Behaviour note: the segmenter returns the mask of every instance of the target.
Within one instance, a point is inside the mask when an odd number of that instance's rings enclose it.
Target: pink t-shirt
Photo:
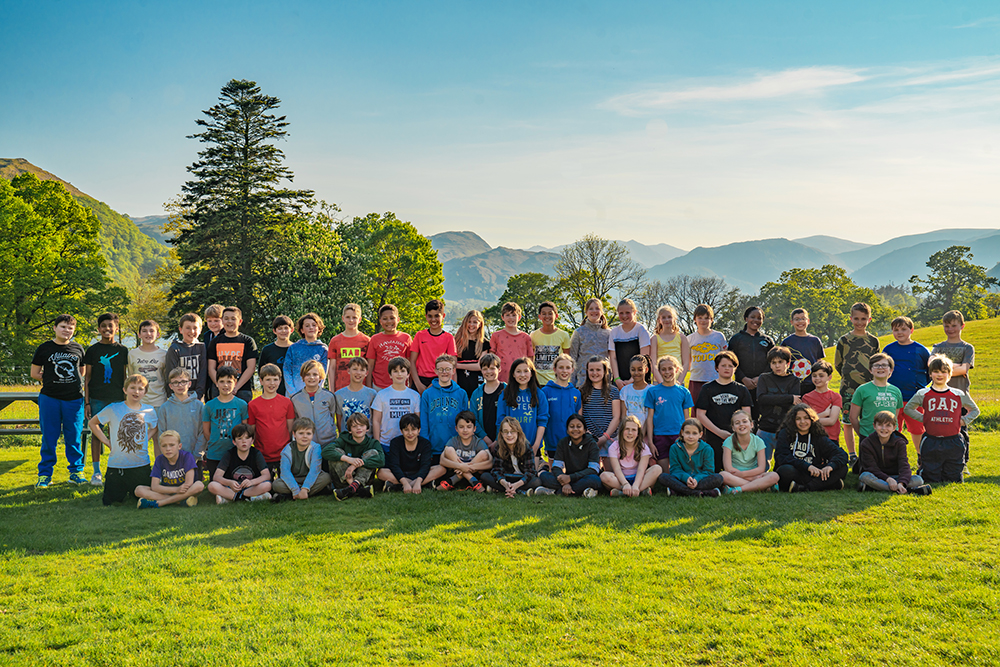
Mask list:
[[[396,357],[403,357],[408,359],[412,340],[409,334],[401,332],[391,335],[381,332],[374,335],[369,341],[365,356],[373,366],[373,384],[377,390],[391,386],[392,382],[387,368],[389,361]]]
[[[490,342],[490,351],[499,356],[501,361],[500,378],[501,382],[509,382],[509,375],[510,367],[517,358],[526,357],[533,359],[534,355],[534,347],[529,334],[519,331],[516,335],[509,334],[506,330],[502,329],[492,334]]]
[[[814,390],[805,394],[802,398],[802,402],[811,407],[817,412],[821,412],[827,409],[831,405],[835,405],[843,411],[843,402],[842,398],[838,392],[828,391],[822,394]],[[835,443],[839,442],[841,427],[841,422],[839,419],[835,424],[824,427],[829,438]]]
[[[359,332],[356,336],[349,337],[342,333],[332,338],[328,347],[328,359],[336,361],[336,373],[333,388],[334,392],[349,385],[350,381],[348,365],[352,359],[365,357],[370,338],[366,335]]]
[[[425,329],[417,332],[413,339],[410,353],[417,352],[416,367],[418,376],[425,378],[436,376],[435,366],[437,357],[444,353],[457,356],[455,342],[453,335],[444,331],[436,336]]]
[[[623,474],[627,477],[634,476],[637,472],[639,465],[639,461],[634,458],[635,450],[626,458],[620,458],[620,451],[618,441],[612,441],[608,449],[608,454],[609,458],[619,458],[619,464]],[[644,441],[639,456],[651,456],[651,452],[647,444]]]

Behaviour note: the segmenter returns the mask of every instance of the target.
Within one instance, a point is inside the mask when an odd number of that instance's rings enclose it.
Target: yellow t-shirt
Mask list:
[[[671,341],[664,340],[658,333],[653,337],[652,362],[655,366],[660,357],[669,355],[674,357],[683,365],[681,342],[682,333],[676,333]]]
[[[533,331],[530,335],[534,349],[534,361],[536,368],[536,373],[539,386],[543,387],[551,380],[555,379],[553,367],[556,358],[565,350],[569,349],[571,340],[569,332],[557,328],[555,332],[548,334],[543,333],[541,329]]]

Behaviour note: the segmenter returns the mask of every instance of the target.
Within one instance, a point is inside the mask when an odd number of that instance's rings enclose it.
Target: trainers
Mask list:
[[[598,491],[593,488],[588,488],[583,491],[583,498],[593,498],[598,495]]]
[[[845,483],[843,479],[839,479],[838,482],[837,490],[843,490],[845,487]]]
[[[362,486],[358,491],[356,495],[359,498],[366,499],[370,499],[374,497],[374,493],[371,486]]]
[[[608,493],[612,497],[619,497],[623,495],[623,493],[621,489],[615,488]]]
[[[771,488],[771,491],[776,493],[780,492],[780,488],[778,484],[774,484]]]
[[[477,482],[477,484],[470,488],[474,491],[481,493],[485,492],[485,488],[483,484],[481,482]]]
[[[344,487],[335,490],[333,494],[337,501],[342,501],[351,496],[351,491],[350,487]]]
[[[137,504],[137,509],[160,508],[156,501],[143,498],[139,498]]]
[[[51,481],[51,476],[39,476],[35,485],[35,489],[45,489],[50,485]]]
[[[272,499],[272,495],[268,492],[264,492],[256,496],[249,497],[249,501],[253,502],[260,501],[269,501]]]
[[[866,491],[868,487],[867,486],[863,481],[859,481],[857,490],[862,493]]]
[[[963,477],[967,477],[971,476],[971,473],[967,464],[966,464],[963,469],[962,473]]]
[[[742,488],[738,486],[736,487],[725,486],[723,489],[723,493],[730,495],[734,495],[738,494],[742,492]]]
[[[230,502],[229,500],[220,495],[216,495],[216,501],[218,505],[221,505],[226,504]]]
[[[646,489],[642,490],[639,495],[650,496],[650,498],[653,494],[651,487]]]
[[[546,487],[540,486],[532,490],[533,494],[529,491],[529,495],[554,495],[556,491]]]
[[[797,484],[794,480],[789,483],[788,489],[788,493],[793,493],[797,491],[801,486],[802,485]]]
[[[928,496],[932,494],[932,487],[927,484],[923,484],[925,485],[918,486],[912,489],[910,492],[919,495]]]
[[[395,483],[388,483],[388,481],[385,485],[385,493],[396,492],[401,492],[403,488],[401,484]]]
[[[860,468],[860,461],[858,457],[854,452],[849,455],[849,468],[852,473],[857,474]]]
[[[75,473],[75,472],[70,474],[68,479],[69,483],[76,485],[82,485],[88,483],[79,473]]]
[[[275,493],[272,497],[272,503],[277,504],[283,502],[292,500],[292,496],[289,494],[285,494]]]
[[[665,490],[665,494],[668,496],[674,495],[669,487],[666,487]]]
[[[454,486],[446,480],[440,480],[436,486],[436,490],[445,491],[453,490]]]
[[[722,493],[719,488],[712,489],[706,490],[702,492],[703,497],[711,497],[716,498],[721,497]]]
[[[93,486],[103,486],[103,480],[102,476],[100,472],[95,472],[92,476],[89,483]]]
[[[189,507],[195,507],[198,503],[198,496],[191,496],[184,500],[184,504]]]

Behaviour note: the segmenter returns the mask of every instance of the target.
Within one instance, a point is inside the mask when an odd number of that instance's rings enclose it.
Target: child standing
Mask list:
[[[482,473],[481,480],[488,487],[511,498],[537,488],[541,481],[536,477],[535,460],[530,444],[517,418],[510,416],[501,419],[498,428],[498,441],[497,452],[493,459],[493,468]],[[522,360],[531,363],[526,358]]]
[[[519,330],[517,326],[522,316],[522,309],[517,303],[509,302],[502,306],[501,317],[504,323],[504,328],[493,333],[490,343],[490,350],[499,357],[501,361],[500,377],[511,384],[510,371],[514,361],[523,358],[534,359],[534,349],[530,335]]]
[[[374,389],[363,384],[367,374],[369,363],[364,357],[354,357],[349,360],[348,364],[349,383],[338,390],[334,393],[337,425],[340,432],[347,431],[346,421],[352,414],[362,414],[371,421],[371,406],[377,393]]]
[[[450,477],[446,477],[439,482],[438,489],[449,490],[456,487],[464,479],[468,487],[481,493],[486,489],[476,476],[492,468],[492,457],[486,444],[476,434],[476,417],[470,410],[464,410],[455,417],[456,434],[446,445],[440,459],[441,465],[448,471],[453,471]]]
[[[238,370],[230,366],[224,366],[218,370],[216,385],[219,395],[205,403],[202,412],[203,434],[206,442],[205,461],[210,481],[215,479],[215,473],[223,456],[233,445],[233,434],[236,427],[245,423],[248,417],[248,408],[247,403],[234,395],[238,374]],[[251,430],[251,442],[253,436]]]
[[[280,369],[275,364],[267,364],[260,369],[260,375],[262,394],[249,402],[247,423],[255,427],[255,447],[260,451],[272,472],[272,476],[282,460],[282,452],[292,435],[291,427],[296,415],[292,400],[278,393],[282,375]]]
[[[714,365],[714,358],[720,352],[727,349],[728,344],[722,333],[711,329],[714,319],[714,312],[710,305],[700,304],[695,309],[693,315],[697,329],[687,337],[691,353],[691,366],[688,387],[693,399],[696,400],[703,385],[715,379],[717,375]]]
[[[346,430],[335,442],[323,447],[323,455],[336,477],[337,488],[333,494],[338,501],[353,496],[364,498],[373,498],[370,482],[385,463],[385,456],[380,443],[369,435],[371,423],[366,416],[357,412],[346,419]]]
[[[799,404],[792,407],[785,416],[781,429],[777,435],[775,453],[775,465],[780,490],[790,492],[838,490],[843,489],[848,469],[848,458],[845,452],[828,438],[814,410],[807,405]]]
[[[271,500],[271,474],[262,454],[253,447],[254,427],[244,424],[238,424],[232,431],[233,446],[223,454],[208,486],[209,492],[215,495],[217,504],[225,504],[229,502]],[[225,388],[218,386],[221,395]]]
[[[905,406],[904,411],[912,419],[922,422],[925,428],[925,435],[918,450],[924,481],[933,483],[945,481],[962,482],[967,449],[961,430],[979,415],[980,409],[967,393],[950,385],[953,365],[950,359],[942,354],[931,357],[928,367],[932,384],[916,393]]]
[[[859,387],[872,379],[869,363],[870,357],[879,352],[879,340],[867,332],[867,326],[871,319],[871,308],[867,303],[859,302],[852,305],[850,316],[853,330],[841,336],[836,346],[834,367],[841,376],[840,393],[843,405],[850,405],[855,391]],[[850,465],[853,466],[857,460],[855,452],[854,431],[849,420],[849,415],[843,416],[843,429]]]
[[[675,379],[683,372],[677,359],[669,355],[659,359],[657,366],[662,382],[658,385],[651,385],[646,394],[645,405],[647,412],[646,428],[651,435],[653,453],[662,469],[669,470],[670,449],[680,434],[682,424],[689,414],[688,410],[694,406],[690,392],[683,386],[676,384]]]
[[[769,351],[767,357],[772,372],[761,374],[757,388],[757,401],[761,415],[757,435],[764,441],[767,448],[766,454],[768,462],[774,450],[777,432],[780,428],[785,415],[791,407],[801,402],[799,379],[788,372],[791,361],[791,352],[786,348],[778,346]]]
[[[543,440],[546,458],[551,462],[555,456],[559,441],[567,436],[566,427],[567,419],[574,414],[579,414],[582,408],[582,399],[580,390],[571,384],[571,380],[574,370],[573,358],[566,354],[560,354],[554,364],[555,379],[542,387],[542,391],[548,403],[549,417]]]
[[[293,327],[293,322],[288,316],[280,315],[272,321],[271,327],[276,339],[261,350],[258,362],[261,367],[268,364],[272,364],[283,370],[287,353],[292,344],[290,338]],[[286,386],[283,374],[278,389],[279,394],[289,397],[296,392],[290,392]]]
[[[372,436],[379,441],[387,454],[393,439],[401,435],[401,418],[408,414],[420,414],[421,397],[416,391],[406,386],[410,373],[410,365],[408,360],[402,357],[397,357],[388,362],[388,369],[392,385],[378,392],[372,404]]]
[[[721,475],[714,472],[714,454],[711,447],[701,439],[703,429],[699,421],[689,417],[683,421],[679,440],[674,442],[670,449],[669,458],[669,472],[662,473],[658,481],[667,488],[667,495],[677,495],[711,497],[720,497],[723,480]]]
[[[414,388],[422,394],[428,389],[436,377],[436,364],[441,355],[456,356],[456,343],[451,333],[444,331],[443,323],[446,316],[443,300],[434,299],[425,304],[425,318],[429,328],[417,332],[413,339],[409,357],[411,365],[411,379]]]
[[[192,454],[181,447],[180,435],[174,430],[164,430],[158,437],[161,452],[154,461],[151,472],[151,482],[150,486],[140,485],[134,489],[134,494],[138,498],[137,507],[141,509],[162,507],[169,504],[182,503],[192,508],[198,501],[198,496],[205,488],[203,482],[196,478],[197,466],[195,458]]]
[[[291,345],[286,352],[282,369],[286,381],[287,391],[293,394],[301,390],[303,386],[300,377],[300,368],[309,361],[324,363],[327,357],[327,346],[319,338],[325,328],[322,318],[315,313],[309,312],[299,318],[296,324],[296,329],[301,338]]]
[[[386,457],[386,467],[378,470],[377,478],[386,482],[386,491],[401,491],[408,493],[420,494],[424,485],[429,484],[446,473],[441,465],[431,466],[431,443],[420,435],[420,416],[414,413],[407,413],[398,419],[398,430],[400,434],[392,439]]]
[[[527,491],[528,495],[552,495],[559,491],[564,495],[581,495],[586,498],[595,498],[601,485],[599,448],[595,438],[585,430],[585,425],[580,415],[570,415],[565,425],[567,436],[560,441],[552,463],[552,471],[542,471],[539,477],[540,487]]]
[[[257,367],[258,351],[257,345],[252,337],[240,333],[239,328],[242,323],[242,311],[234,306],[227,306],[222,313],[223,331],[214,337],[208,345],[207,353],[209,378],[217,385],[217,375],[220,368],[229,366],[237,370],[238,375],[234,394],[248,404],[252,399],[254,371]]]
[[[140,323],[139,334],[141,344],[136,348],[129,350],[128,355],[127,371],[128,375],[139,374],[146,378],[148,384],[145,399],[146,403],[155,407],[161,406],[166,399],[165,386],[165,363],[166,351],[155,344],[160,335],[160,329],[158,323],[153,320],[145,320]]]
[[[808,327],[810,323],[809,314],[805,308],[796,308],[791,313],[790,317],[793,333],[785,338],[780,344],[790,349],[793,356],[791,371],[800,381],[802,396],[814,390],[814,385],[810,378],[813,366],[817,362],[824,359],[825,351],[821,340],[816,336],[808,333]]]
[[[513,362],[510,372],[510,381],[504,391],[503,399],[498,402],[497,417],[497,428],[508,417],[513,417],[519,424],[524,437],[528,439],[530,453],[538,458],[549,416],[547,399],[538,386],[534,367],[530,358],[522,357]]]
[[[374,335],[369,342],[364,356],[369,362],[369,376],[365,383],[378,391],[393,385],[389,364],[393,359],[401,357],[407,359],[410,355],[412,340],[409,334],[397,330],[399,318],[398,310],[395,305],[385,304],[379,310],[379,321],[382,331]]]
[[[581,412],[588,431],[597,441],[601,457],[605,459],[608,455],[608,447],[616,432],[621,418],[620,393],[612,382],[612,367],[608,360],[596,356],[587,361],[587,377],[581,389]]]
[[[685,378],[687,371],[691,366],[691,351],[687,337],[682,333],[679,327],[679,317],[676,310],[672,306],[664,305],[659,308],[656,315],[656,323],[655,334],[651,339],[651,354],[650,358],[653,366],[652,373],[656,383],[661,382],[656,365],[656,361],[663,356],[671,356],[678,359],[684,369],[683,374],[676,380],[677,384],[684,385]]]
[[[585,305],[586,319],[580,327],[572,334],[569,354],[573,358],[576,369],[573,381],[574,386],[581,386],[585,379],[586,371],[586,361],[593,356],[607,357],[609,348],[610,330],[603,308],[603,302],[596,298],[590,298]]]
[[[125,401],[107,405],[91,418],[88,424],[93,438],[110,449],[107,473],[102,501],[105,506],[121,502],[140,485],[149,486],[151,478],[149,450],[149,439],[156,434],[157,420],[156,412],[153,407],[143,403],[147,382],[142,375],[131,375],[125,381]],[[110,424],[111,438],[106,437],[101,428],[102,424]]]
[[[477,388],[473,393],[470,403],[471,410],[475,413],[477,421],[477,436],[483,439],[492,452],[495,451],[498,403],[501,398],[506,387],[506,383],[499,381],[500,369],[500,358],[493,353],[484,353],[480,360],[480,365],[484,383]]]
[[[641,324],[636,321],[637,308],[633,300],[625,298],[618,305],[617,312],[620,323],[610,331],[608,347],[608,355],[612,372],[611,382],[619,391],[625,384],[624,378],[630,377],[629,365],[632,358],[637,355],[649,356],[651,346],[650,337],[647,329]]]
[[[623,417],[629,415],[634,416],[643,428],[646,420],[645,396],[650,385],[646,382],[646,378],[649,373],[649,366],[647,358],[643,355],[637,355],[632,357],[629,364],[630,382],[624,385],[619,393],[621,404],[620,413]],[[640,436],[650,445],[651,437]],[[642,434],[646,430],[642,428]]]
[[[38,399],[40,425],[42,432],[41,456],[35,488],[44,489],[50,485],[56,460],[56,448],[60,434],[63,434],[70,484],[84,484],[86,480],[81,476],[84,456],[81,444],[81,437],[85,414],[81,367],[84,363],[85,353],[83,347],[72,339],[76,328],[76,318],[67,314],[61,314],[54,319],[54,339],[42,343],[34,353],[31,364],[31,377],[42,384]],[[100,481],[99,471],[95,471],[98,485]]]
[[[777,472],[768,472],[768,461],[766,457],[766,447],[764,441],[752,432],[753,424],[749,412],[738,410],[732,414],[731,423],[732,434],[723,442],[723,464],[721,474],[730,494],[770,489],[780,481]]]
[[[559,356],[569,351],[571,342],[569,333],[555,326],[558,316],[557,308],[552,301],[543,301],[538,308],[538,316],[543,326],[530,334],[531,341],[534,348],[534,361],[540,385],[544,386],[555,379],[554,363]]]
[[[758,306],[751,306],[744,311],[743,315],[745,322],[744,328],[728,340],[728,350],[735,353],[739,361],[736,371],[735,379],[749,390],[752,398],[756,401],[758,380],[761,374],[769,370],[768,353],[774,346],[773,340],[760,332],[764,319],[764,310]]]
[[[339,436],[339,432],[336,421],[336,399],[332,393],[322,388],[325,377],[324,365],[320,361],[312,360],[305,363],[299,371],[304,385],[302,390],[290,397],[297,417],[307,417],[312,420],[314,427],[313,437],[321,446],[333,441]]]
[[[907,455],[907,440],[897,429],[897,416],[889,411],[881,411],[874,416],[874,433],[863,439],[859,446],[860,457],[859,493],[869,489],[904,494],[910,491],[919,495],[931,495],[931,486],[923,484],[921,476],[912,475]]]
[[[899,388],[887,382],[893,371],[893,360],[888,354],[878,353],[871,356],[869,362],[873,380],[857,388],[853,395],[849,418],[855,432],[862,438],[869,436],[874,432],[874,417],[877,412],[884,410],[897,414],[902,411],[904,404]]]
[[[929,350],[923,345],[912,340],[913,323],[911,319],[905,316],[896,318],[891,322],[892,333],[895,340],[883,349],[883,353],[891,357],[893,361],[893,371],[888,381],[900,390],[904,404],[909,401],[917,391],[927,386],[929,379],[927,367],[930,356]],[[924,430],[923,424],[914,420],[903,414],[902,420],[914,441],[915,447],[919,452],[919,440]]]
[[[724,458],[724,441],[732,435],[730,430],[733,416],[737,411],[746,410],[749,414],[754,404],[750,391],[746,386],[735,381],[734,377],[740,364],[737,354],[730,350],[725,350],[716,355],[714,363],[718,377],[703,386],[694,407],[694,415],[705,428],[704,439],[713,449],[715,456],[716,472],[722,471]]]
[[[652,489],[663,471],[659,464],[649,464],[653,450],[641,439],[642,427],[637,417],[628,414],[623,420],[618,432],[618,438],[609,447],[610,470],[601,473],[601,479],[604,486],[609,489],[612,497],[620,496],[633,497],[640,495],[652,495]]]
[[[173,389],[169,382],[172,372],[178,368],[186,369],[190,382],[185,394],[189,392],[199,399],[204,399],[206,395],[207,379],[207,352],[205,344],[198,339],[201,331],[201,318],[195,313],[188,313],[180,317],[179,324],[180,339],[173,342],[167,350],[164,363],[164,372],[169,381],[166,388],[168,397],[172,394]]]
[[[833,374],[833,366],[824,360],[821,359],[813,364],[810,376],[814,389],[802,396],[802,402],[813,408],[831,441],[839,446],[839,442],[841,426],[842,399],[839,393],[831,391],[828,386]]]
[[[290,498],[294,500],[304,500],[320,494],[331,486],[332,480],[330,474],[322,470],[321,446],[313,440],[314,426],[310,419],[301,417],[293,420],[291,427],[291,441],[280,450],[280,468],[279,477],[272,482],[272,489],[278,501]]]
[[[477,310],[471,310],[464,317],[455,336],[455,342],[458,359],[456,381],[466,392],[471,400],[474,392],[478,389],[482,382],[482,377],[480,361],[482,356],[490,350],[490,344],[485,339],[485,325],[483,315]]]
[[[958,310],[952,310],[945,313],[942,319],[943,327],[946,337],[946,341],[934,345],[931,353],[946,356],[952,363],[952,370],[948,385],[962,391],[967,395],[971,395],[971,381],[969,376],[975,361],[975,351],[973,346],[960,337],[965,325],[963,313]],[[963,423],[961,427],[961,434],[965,447],[964,461],[966,465],[963,473],[968,475],[969,445],[970,440],[967,426]]]
[[[463,389],[452,381],[457,360],[453,355],[443,354],[438,357],[434,368],[437,375],[420,397],[420,412],[422,417],[421,435],[431,441],[433,457],[431,465],[437,465],[445,446],[456,434],[455,420],[458,414],[469,409],[468,399]]]
[[[350,384],[350,362],[354,359],[364,359],[370,339],[367,335],[359,331],[358,326],[361,319],[361,307],[354,303],[348,303],[343,307],[342,318],[344,331],[333,337],[329,344],[327,355],[329,360],[327,370],[328,378],[332,378],[331,390],[335,393]]]
[[[98,317],[98,329],[100,340],[89,348],[84,356],[85,375],[84,396],[85,419],[90,419],[108,405],[125,400],[123,390],[128,358],[128,349],[115,340],[119,330],[119,316],[114,313],[104,313]],[[102,448],[100,440],[93,439],[91,443],[93,474],[90,481],[93,486],[100,486],[103,482],[100,467]]]
[[[193,455],[196,461],[200,460],[204,454],[206,442],[202,423],[204,405],[190,390],[191,382],[189,373],[184,367],[177,367],[170,372],[168,385],[171,395],[162,405],[156,408],[158,430],[162,433],[169,431],[176,433],[182,450]],[[154,452],[158,455],[161,451],[159,439],[154,436]],[[198,479],[201,480],[200,469]]]

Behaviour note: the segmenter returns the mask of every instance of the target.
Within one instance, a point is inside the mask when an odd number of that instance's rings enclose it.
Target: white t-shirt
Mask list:
[[[420,396],[414,389],[408,388],[398,391],[388,386],[377,393],[371,405],[371,410],[381,412],[380,435],[380,443],[387,448],[392,439],[401,435],[399,421],[402,416],[412,413],[419,414],[420,410]]]
[[[164,373],[166,350],[157,347],[154,351],[145,352],[138,348],[129,350],[128,357],[127,371],[129,375],[134,374],[142,375],[148,382],[147,390],[143,402],[156,407],[162,406],[166,399]]]
[[[703,336],[696,331],[688,335],[688,340],[691,352],[691,364],[689,381],[704,382],[709,382],[719,377],[714,365],[714,359],[719,352],[728,349],[728,342],[721,332],[711,330],[708,335]]]
[[[158,422],[155,407],[143,403],[138,410],[132,410],[125,402],[117,402],[104,407],[97,415],[99,421],[102,425],[109,424],[111,448],[108,463],[109,468],[129,469],[150,465],[149,446],[149,430],[156,427]]]

